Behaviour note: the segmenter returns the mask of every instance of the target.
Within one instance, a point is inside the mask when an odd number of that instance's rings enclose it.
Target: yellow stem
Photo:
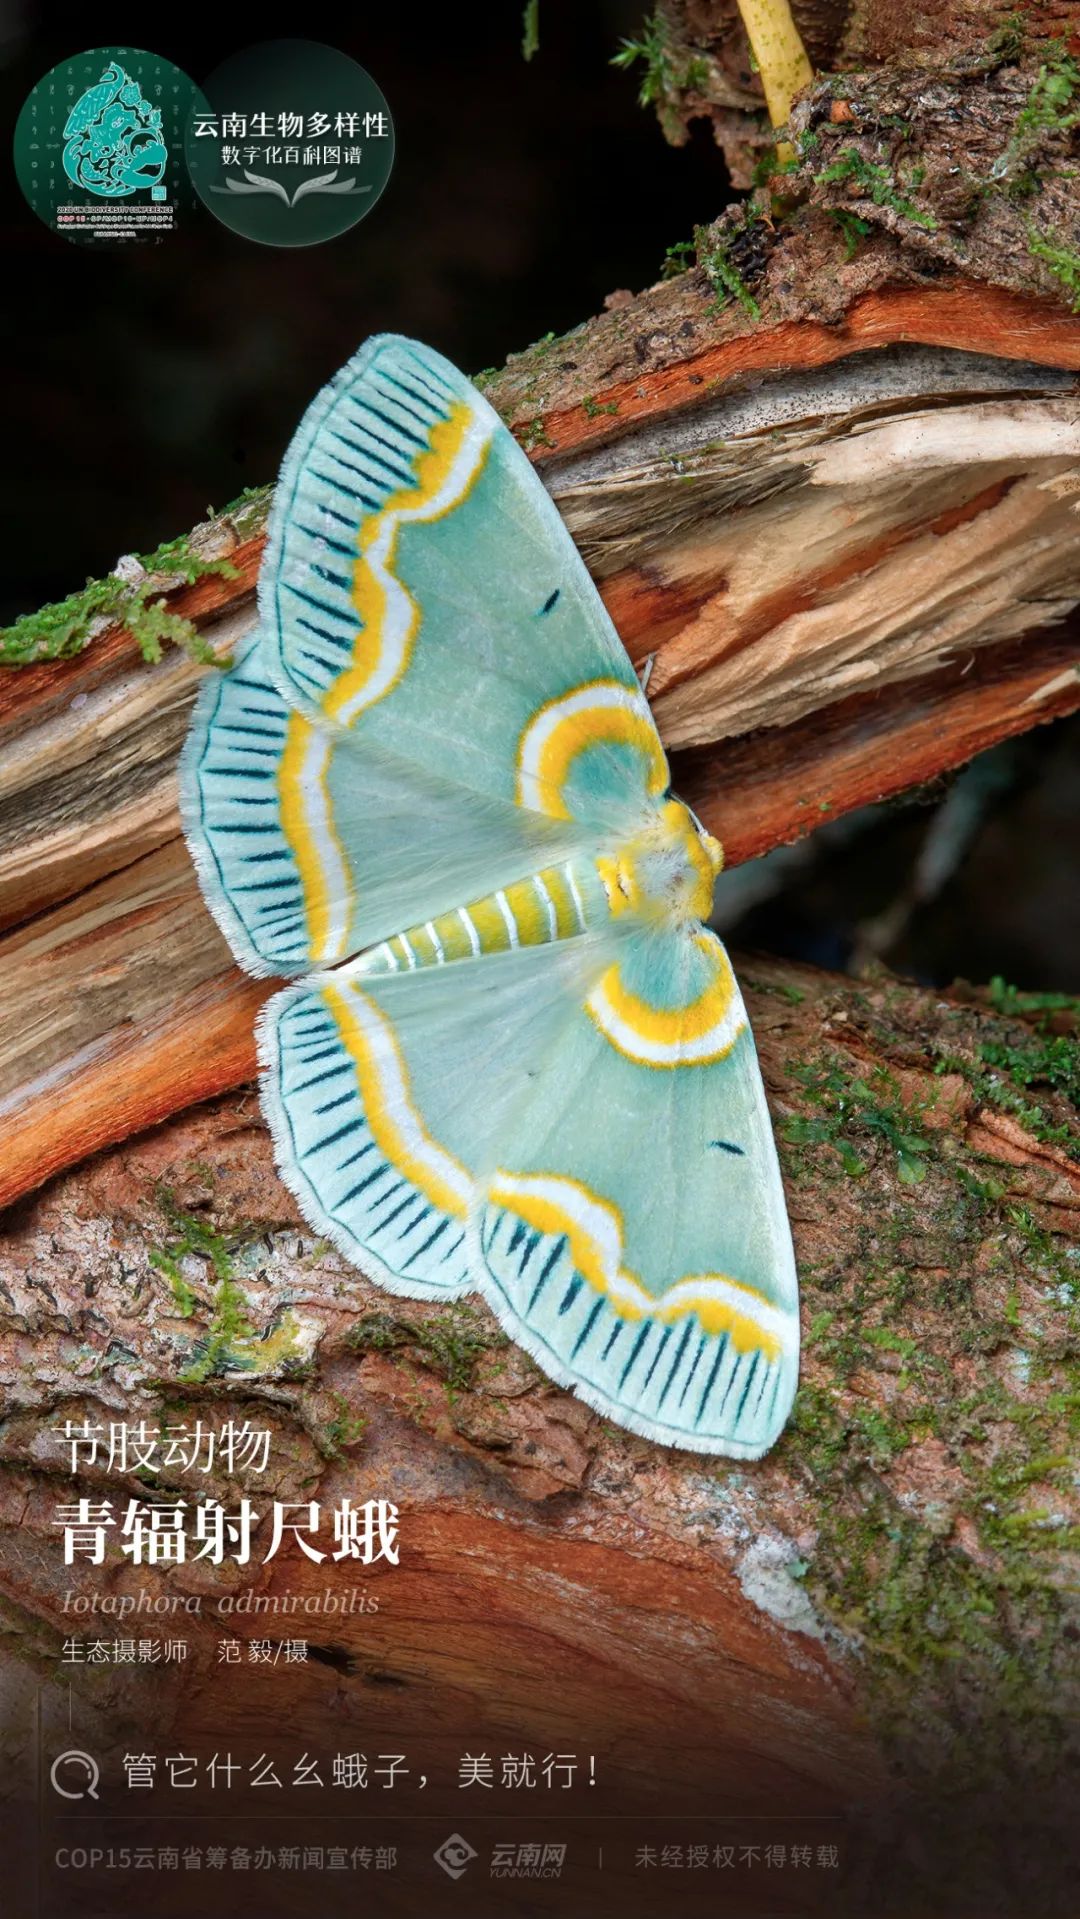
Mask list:
[[[736,0],[762,79],[766,101],[772,125],[777,128],[788,120],[794,95],[812,81],[813,71],[794,20],[788,0]]]

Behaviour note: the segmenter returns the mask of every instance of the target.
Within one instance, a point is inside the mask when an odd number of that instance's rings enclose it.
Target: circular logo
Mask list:
[[[370,211],[387,183],[394,159],[394,128],[387,101],[370,75],[349,57],[321,43],[298,39],[265,42],[229,58],[211,74],[188,124],[185,149],[190,176],[202,201],[230,229],[262,244],[291,247],[317,244],[350,229]]]
[[[20,186],[31,207],[48,226],[75,242],[111,244],[161,238],[175,228],[179,216],[197,204],[184,165],[183,136],[198,94],[192,81],[172,63],[155,54],[129,47],[92,48],[57,65],[35,85],[16,120],[13,160]]]

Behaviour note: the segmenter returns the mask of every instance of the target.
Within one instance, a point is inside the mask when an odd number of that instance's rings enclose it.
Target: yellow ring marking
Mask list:
[[[697,998],[678,1008],[655,1007],[626,986],[620,961],[610,965],[586,1000],[586,1009],[596,1026],[619,1052],[636,1063],[658,1068],[707,1064],[728,1056],[746,1023],[744,1008],[729,961],[716,937],[704,930],[692,936],[694,945],[707,954],[715,970],[712,978]]]
[[[563,793],[574,761],[581,753],[598,744],[630,744],[639,750],[647,763],[646,791],[654,797],[666,791],[669,779],[667,763],[656,729],[640,694],[617,679],[592,681],[544,704],[528,722],[519,741],[517,757],[517,803],[556,818],[571,818]]]

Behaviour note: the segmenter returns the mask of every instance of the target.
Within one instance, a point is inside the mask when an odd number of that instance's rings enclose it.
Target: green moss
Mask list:
[[[1000,976],[993,976],[986,990],[988,999],[994,1010],[1002,1014],[1024,1017],[1028,1015],[1061,1012],[1068,1012],[1080,1017],[1080,999],[1065,993],[1043,993],[1023,991],[1009,984]]]
[[[753,320],[760,319],[761,308],[740,275],[719,249],[715,249],[702,263],[713,286],[721,291],[721,296],[713,304],[711,311],[720,311],[727,302],[725,295],[736,300]]]
[[[807,996],[805,991],[787,982],[757,977],[743,968],[740,973],[743,983],[757,992],[768,994],[784,999],[788,1004],[798,1005],[804,1002]]]
[[[169,1189],[161,1186],[158,1190],[158,1201],[172,1230],[169,1238],[163,1246],[150,1248],[148,1255],[151,1265],[166,1276],[173,1288],[184,1285],[180,1269],[180,1261],[190,1254],[207,1260],[218,1281],[229,1278],[232,1270],[232,1259],[225,1237],[208,1221],[177,1208]]]
[[[1068,132],[1080,123],[1080,111],[1072,104],[1080,89],[1080,66],[1067,52],[1062,43],[1057,43],[1053,57],[1041,66],[1015,124],[1014,138],[1022,140],[1036,134]]]
[[[999,1784],[1021,1751],[1034,1776],[1052,1774],[1067,1730],[1063,1689],[1076,1601],[1066,1559],[1080,1539],[1069,1508],[1080,1419],[1080,1266],[1062,1241],[953,1130],[920,1130],[934,1094],[905,1103],[889,1069],[865,1070],[852,1058],[826,1053],[791,1069],[802,1110],[780,1136],[797,1177],[801,1155],[811,1152],[817,1179],[831,1156],[844,1177],[843,1148],[857,1155],[880,1195],[880,1207],[861,1209],[856,1243],[837,1265],[801,1269],[808,1314],[805,1365],[791,1426],[778,1451],[811,1490],[818,1535],[804,1582],[817,1612],[865,1647],[868,1706],[910,1783],[922,1778],[952,1791]],[[1003,1077],[1045,1074],[1062,1100],[1076,1092],[1075,1058],[1049,1023],[1074,1008],[1043,1005],[998,981],[991,992],[1003,1013],[954,1012],[966,1070],[986,1071],[989,1053]],[[848,1012],[874,1044],[909,1051],[903,991],[880,989]],[[907,1455],[930,1441],[938,1450],[920,1457],[919,1473],[943,1464],[940,1501],[902,1499]],[[909,1154],[923,1163],[918,1195],[905,1196],[899,1161]],[[1037,1030],[995,1024],[1029,998]]]
[[[456,1302],[427,1317],[403,1319],[388,1312],[365,1314],[350,1331],[347,1342],[354,1351],[391,1353],[404,1351],[441,1377],[452,1394],[465,1390],[471,1385],[477,1363],[485,1353],[506,1347],[507,1336],[491,1326],[490,1321],[467,1303]]]
[[[619,49],[611,59],[611,65],[628,71],[640,64],[644,68],[640,78],[638,98],[640,106],[647,107],[663,103],[674,82],[663,19],[659,12],[645,19],[637,38],[623,37]]]
[[[1004,18],[993,31],[987,42],[987,51],[992,66],[1011,64],[1016,61],[1022,52],[1024,44],[1024,23],[1021,15],[1014,11]]]
[[[661,267],[661,279],[675,278],[686,270],[694,262],[695,248],[693,240],[676,242],[667,248]]]
[[[254,537],[265,529],[275,489],[268,483],[243,488],[242,492],[218,511],[208,505],[207,512],[208,521],[219,519],[227,521],[239,540],[245,541]]]
[[[339,1458],[346,1449],[358,1443],[366,1432],[368,1421],[364,1415],[356,1414],[352,1411],[346,1399],[340,1394],[334,1394],[332,1398],[337,1410],[334,1418],[328,1422],[324,1436],[324,1449],[330,1458]]]
[[[759,222],[757,213],[748,210],[742,225],[731,229],[720,239],[715,228],[700,225],[694,229],[693,242],[697,264],[705,273],[710,284],[719,297],[712,304],[709,311],[719,311],[732,299],[736,300],[753,319],[760,318],[760,308],[732,256],[733,247]]]
[[[1016,1203],[1006,1206],[1004,1218],[1023,1244],[1025,1259],[1031,1271],[1058,1289],[1059,1303],[1080,1303],[1080,1267],[1059,1249],[1054,1235],[1038,1223],[1028,1207]]]
[[[1080,82],[1080,68],[1058,42],[1050,60],[1041,66],[1012,127],[1007,143],[992,165],[988,185],[1017,199],[1037,193],[1049,158],[1046,148],[1080,123],[1080,113],[1073,104]],[[1039,257],[1039,245],[1057,246],[1052,236],[1036,235],[1034,246],[1029,236],[1029,249]]]
[[[169,1274],[172,1291],[180,1315],[186,1319],[193,1316],[197,1302],[195,1294],[179,1272]]]
[[[845,259],[849,262],[856,257],[860,243],[871,231],[870,223],[846,209],[830,209],[830,217],[839,229],[844,241],[845,249]]]
[[[589,419],[594,419],[602,415],[618,415],[619,407],[618,402],[599,403],[594,395],[585,395],[581,403],[583,410]]]
[[[863,198],[868,198],[877,206],[890,208],[901,217],[926,230],[935,230],[938,224],[936,217],[929,210],[918,207],[900,191],[896,182],[885,166],[865,159],[855,148],[843,149],[835,161],[813,176],[816,185],[847,184],[855,187]]]
[[[996,1775],[1016,1736],[1032,1737],[1053,1766],[1054,1742],[1043,1737],[1043,1720],[1054,1708],[1055,1664],[1069,1603],[1052,1582],[1057,1555],[1073,1548],[1068,1529],[1055,1527],[1045,1508],[1032,1507],[1027,1489],[1034,1480],[1067,1483],[1068,1453],[1042,1446],[1056,1431],[1057,1407],[1029,1416],[1003,1393],[991,1391],[957,1402],[943,1418],[941,1392],[894,1415],[810,1383],[800,1388],[790,1443],[816,1486],[819,1534],[805,1583],[815,1608],[870,1652],[875,1716],[905,1755],[909,1779],[915,1754],[931,1770],[950,1763],[972,1786]],[[958,1501],[987,1558],[972,1558],[951,1540],[952,1515],[924,1508],[921,1517],[897,1504],[885,1477],[911,1445],[952,1426],[948,1433],[967,1476]],[[1008,1747],[987,1739],[987,1727],[1005,1723],[1014,1729]],[[991,1436],[999,1450],[988,1467],[978,1457]],[[1022,1614],[1023,1630],[1010,1631],[1010,1612]]]
[[[181,1317],[194,1318],[199,1298],[181,1270],[181,1262],[190,1257],[204,1261],[214,1281],[211,1318],[207,1330],[193,1341],[189,1362],[177,1375],[185,1384],[203,1384],[208,1378],[230,1371],[266,1373],[283,1369],[293,1370],[303,1361],[299,1322],[290,1310],[281,1315],[271,1331],[260,1337],[247,1319],[248,1302],[235,1276],[236,1253],[251,1237],[251,1228],[243,1226],[230,1234],[223,1233],[211,1221],[179,1209],[169,1188],[159,1187],[157,1198],[170,1230],[164,1245],[149,1248],[149,1264],[167,1280]]]
[[[617,52],[612,56],[611,64],[625,71],[641,67],[638,100],[641,106],[655,108],[663,130],[669,139],[677,139],[681,131],[676,102],[682,93],[704,91],[709,85],[709,63],[702,55],[689,55],[681,60],[671,42],[663,14],[658,10],[645,19],[636,37],[624,37]]]
[[[1080,1146],[1071,1114],[1057,1118],[1045,1099],[1032,1099],[1031,1092],[1045,1087],[1052,1100],[1080,1106],[1080,1041],[1075,1032],[1057,1034],[1046,1023],[1058,1006],[1045,1006],[1039,1026],[1033,1031],[1016,1023],[1002,1028],[1000,1038],[979,1041],[971,1053],[947,1052],[938,1057],[935,1070],[940,1074],[955,1072],[962,1074],[980,1102],[1010,1114],[1035,1140],[1059,1147],[1080,1158]],[[1004,996],[1013,990],[1002,987],[1001,1005],[1008,1004]],[[1043,996],[1052,1003],[1066,996]]]
[[[83,589],[21,618],[0,632],[0,666],[23,666],[79,654],[95,632],[120,623],[131,632],[147,662],[160,660],[164,643],[177,645],[203,664],[219,663],[190,620],[169,611],[161,586],[162,573],[188,585],[209,576],[236,578],[237,569],[228,558],[205,559],[193,548],[189,535],[166,542],[148,554],[135,556],[147,578],[129,582],[112,573],[102,580],[88,580]],[[270,496],[270,488],[249,489],[217,517],[226,520],[240,539],[252,537],[264,524]]]
[[[885,1068],[875,1068],[868,1079],[851,1075],[842,1061],[836,1056],[825,1061],[789,1064],[788,1073],[800,1086],[814,1110],[787,1120],[781,1132],[784,1139],[794,1146],[825,1145],[835,1152],[846,1175],[857,1178],[867,1170],[868,1162],[885,1155],[903,1185],[922,1184],[932,1141],[912,1124],[918,1114],[902,1103],[897,1082]]]
[[[1080,312],[1080,253],[1065,243],[1062,237],[1052,232],[1042,234],[1033,226],[1028,225],[1027,242],[1029,252],[1046,265],[1065,291],[1071,308],[1075,312]]]
[[[195,1343],[189,1364],[179,1372],[178,1379],[190,1384],[202,1383],[215,1374],[231,1369],[252,1370],[252,1363],[234,1351],[239,1342],[252,1340],[254,1331],[246,1317],[246,1299],[231,1277],[223,1277],[215,1288],[213,1315],[205,1336]]]
[[[1062,1093],[1076,1105],[1080,1105],[1080,1044],[1074,1035],[1035,1035],[1020,1045],[1001,1042],[986,1042],[980,1047],[981,1058],[987,1065],[1002,1070],[1015,1086],[1026,1088],[1044,1084]]]
[[[516,436],[526,452],[530,452],[541,446],[552,448],[556,445],[547,435],[543,416],[538,416],[522,426],[515,426],[514,431]]]

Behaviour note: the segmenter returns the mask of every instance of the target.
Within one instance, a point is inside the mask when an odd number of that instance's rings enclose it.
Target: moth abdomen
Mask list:
[[[361,957],[356,969],[365,973],[399,972],[578,937],[609,920],[610,910],[595,863],[567,860],[412,927],[387,939]]]

